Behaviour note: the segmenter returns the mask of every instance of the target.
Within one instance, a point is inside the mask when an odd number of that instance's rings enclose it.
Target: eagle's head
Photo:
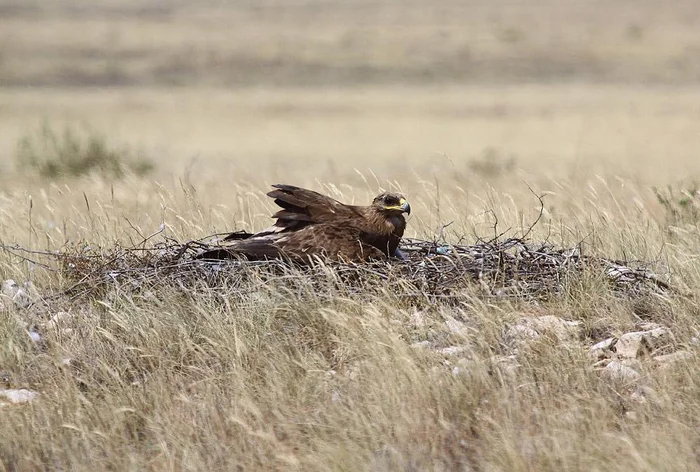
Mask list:
[[[411,209],[409,204],[403,195],[397,193],[385,192],[376,197],[371,204],[384,213],[400,215],[402,213],[410,214]]]

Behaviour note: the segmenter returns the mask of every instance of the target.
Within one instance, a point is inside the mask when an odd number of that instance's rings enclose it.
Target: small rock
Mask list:
[[[615,346],[616,353],[618,357],[627,358],[636,358],[642,354],[644,347],[644,332],[633,332],[631,333],[627,333],[621,336]]]
[[[56,331],[60,328],[70,324],[74,318],[73,314],[67,312],[61,311],[52,316],[50,320],[48,321],[47,326],[50,329]]]
[[[450,346],[438,350],[439,353],[445,355],[452,356],[461,354],[469,350],[468,349],[468,348],[464,346]]]
[[[656,328],[651,330],[627,333],[621,336],[615,346],[615,350],[618,357],[625,358],[637,358],[642,356],[661,347],[672,338],[672,334],[668,328]]]
[[[617,338],[611,337],[592,346],[589,350],[590,355],[597,360],[603,359],[611,356],[613,347],[614,347],[617,341]]]
[[[426,324],[425,315],[423,311],[416,311],[410,315],[410,323],[416,328],[421,328],[425,326]]]
[[[451,318],[444,322],[447,327],[452,333],[463,336],[466,336],[469,330],[465,323],[459,321]]]
[[[336,403],[340,401],[341,400],[341,396],[339,392],[335,390],[333,390],[331,394],[331,401],[332,403]]]
[[[31,330],[27,332],[29,336],[34,343],[41,343],[42,341],[41,335],[38,332]]]
[[[552,315],[547,315],[533,318],[522,318],[514,325],[509,328],[506,333],[506,340],[523,341],[534,339],[544,335],[552,336],[559,341],[567,341],[578,338],[581,328],[581,323],[577,321],[568,321]]]
[[[554,335],[561,341],[571,340],[577,338],[581,329],[581,322],[575,321],[564,320],[558,317],[550,315],[547,315],[531,319],[532,326],[539,332],[542,334],[550,333]]]
[[[654,389],[648,386],[644,385],[640,385],[635,388],[630,394],[630,399],[635,402],[639,404],[645,404],[650,402],[655,405],[658,405],[660,400],[658,395]]]
[[[13,299],[20,289],[17,283],[12,279],[6,279],[2,284],[2,294],[3,294],[11,299]]]
[[[430,349],[432,345],[430,341],[426,340],[425,340],[423,341],[422,341],[411,344],[411,347],[421,349]]]
[[[525,325],[517,324],[508,328],[505,335],[506,340],[512,342],[519,342],[536,339],[536,338],[540,337],[540,333],[533,328]]]
[[[619,361],[611,361],[602,371],[605,376],[614,381],[631,382],[638,380],[641,376],[636,370],[626,365]]]
[[[31,401],[38,396],[39,393],[24,389],[6,389],[4,390],[0,390],[0,400],[4,399],[8,401],[13,404],[25,403]]]
[[[691,359],[693,356],[693,354],[687,351],[681,351],[683,350],[669,354],[656,356],[652,359],[660,364],[667,365],[680,361]]]
[[[501,298],[514,297],[519,295],[520,288],[516,286],[512,286],[508,287],[499,288],[495,289],[494,294],[496,297]]]
[[[30,285],[26,285],[24,289],[12,279],[6,279],[2,285],[2,294],[13,302],[17,306],[22,308],[28,306],[31,302],[29,294],[27,291]]]
[[[509,356],[493,356],[489,359],[492,367],[491,372],[493,374],[499,374],[501,378],[506,378],[510,380],[516,380],[517,368],[521,366],[517,363],[517,358],[514,354]]]
[[[660,348],[671,341],[673,337],[672,333],[669,328],[663,327],[659,327],[645,332],[645,340],[651,349],[655,350]]]
[[[467,359],[459,359],[454,367],[453,367],[451,372],[453,376],[468,375],[473,369],[477,368],[479,363],[475,361]]]

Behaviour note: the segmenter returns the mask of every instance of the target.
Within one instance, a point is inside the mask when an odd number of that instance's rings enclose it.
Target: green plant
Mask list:
[[[692,183],[679,189],[675,189],[670,184],[664,191],[653,186],[653,190],[659,202],[664,208],[666,212],[666,217],[670,224],[696,223],[700,221],[700,185],[693,181]]]
[[[54,179],[69,176],[75,177],[93,173],[98,173],[109,178],[122,178],[128,171],[137,175],[145,175],[152,171],[154,166],[151,160],[140,154],[134,155],[128,148],[112,146],[103,135],[89,129],[75,129],[68,126],[61,132],[55,131],[48,122],[44,122],[39,130],[23,137],[18,144],[16,155],[17,165],[24,170],[32,170],[38,172],[41,176]]]

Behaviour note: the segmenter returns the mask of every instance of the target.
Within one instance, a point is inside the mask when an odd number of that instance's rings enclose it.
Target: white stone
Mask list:
[[[641,376],[636,370],[618,361],[611,361],[603,370],[603,374],[611,380],[615,381],[630,382],[638,380]]]
[[[644,332],[633,332],[623,334],[615,345],[615,350],[618,357],[627,358],[637,358],[642,352],[644,348]]]
[[[660,327],[647,331],[645,334],[645,339],[649,345],[653,349],[657,349],[661,347],[671,341],[673,336],[672,332],[668,328],[664,327]]]
[[[421,328],[425,326],[426,324],[424,311],[416,311],[410,315],[410,323],[416,328]]]
[[[60,328],[70,324],[74,318],[73,314],[67,312],[61,311],[52,316],[48,322],[47,327],[52,330],[57,330]]]
[[[604,340],[592,346],[589,350],[589,352],[594,359],[599,360],[608,357],[612,354],[612,349],[615,345],[618,338],[612,337]]]
[[[660,364],[664,364],[666,365],[674,363],[680,361],[687,360],[693,358],[693,354],[687,351],[678,351],[674,353],[663,355],[656,356],[652,359]]]
[[[422,341],[411,344],[411,347],[421,349],[430,349],[431,347],[431,342],[426,340],[425,340],[423,341]]]
[[[468,348],[464,346],[450,346],[438,350],[438,352],[444,355],[452,356],[461,354],[469,350],[468,349]]]
[[[465,323],[456,320],[451,318],[444,322],[447,327],[452,333],[463,336],[467,335],[469,330]]]
[[[20,288],[16,282],[12,279],[8,279],[3,282],[2,287],[2,293],[11,299],[16,295]]]
[[[516,324],[508,328],[506,335],[506,339],[514,341],[519,341],[535,339],[540,337],[540,333],[533,328],[525,325],[520,324]]]
[[[542,334],[552,333],[561,341],[565,341],[574,339],[579,335],[581,328],[581,322],[564,320],[558,317],[550,315],[547,315],[531,319],[531,326]]]
[[[541,336],[552,336],[561,342],[573,340],[579,336],[581,328],[581,323],[577,321],[568,321],[552,315],[547,315],[543,316],[530,318],[522,318],[514,325],[508,328],[506,332],[506,339],[509,341],[525,341],[535,339]]]
[[[647,353],[658,349],[672,340],[672,332],[667,328],[661,327],[650,330],[627,333],[621,336],[615,346],[615,350],[618,357],[625,358],[637,358]]]
[[[4,390],[0,390],[0,399],[5,399],[11,403],[15,404],[24,403],[31,401],[37,397],[39,393],[24,389],[6,389]]]

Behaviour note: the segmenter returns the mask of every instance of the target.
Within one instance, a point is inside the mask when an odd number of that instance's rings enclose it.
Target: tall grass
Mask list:
[[[13,386],[34,389],[42,394],[33,403],[2,408],[4,428],[0,429],[0,456],[5,470],[54,469],[237,470],[691,470],[698,465],[700,401],[700,365],[696,356],[662,369],[645,360],[638,368],[643,378],[632,382],[607,378],[588,355],[588,347],[606,337],[633,330],[648,320],[671,327],[677,347],[690,346],[699,329],[697,300],[671,296],[636,300],[622,299],[593,278],[572,283],[565,296],[541,304],[489,300],[468,281],[458,301],[449,305],[416,303],[395,297],[391,285],[367,294],[309,292],[303,298],[285,290],[284,279],[251,293],[200,291],[189,297],[169,288],[140,297],[121,292],[74,305],[58,329],[50,327],[51,308],[25,312],[5,302],[0,309],[0,369],[9,372]],[[1,217],[0,240],[56,249],[67,240],[107,246],[148,235],[163,223],[167,235],[183,239],[233,227],[253,229],[266,225],[271,203],[245,185],[228,193],[226,207],[215,210],[222,194],[215,186],[146,183],[134,177],[113,185],[98,178],[81,182],[80,189],[41,183],[29,188],[33,201],[31,211],[24,193],[11,193]],[[586,250],[599,254],[656,260],[658,268],[671,270],[673,284],[695,291],[700,279],[696,257],[700,243],[696,237],[667,245],[664,211],[651,189],[600,178],[583,191],[563,182],[560,194],[545,197],[547,212],[530,237],[566,244],[584,241]],[[406,177],[401,183],[418,212],[409,222],[410,234],[435,235],[438,208],[441,222],[457,221],[443,232],[448,241],[492,234],[495,217],[500,228],[523,233],[537,214],[537,201],[524,184],[508,193],[493,189],[481,200],[446,181],[438,186]],[[549,336],[514,346],[505,334],[518,319],[546,314],[583,322],[580,338],[565,342]],[[60,287],[60,277],[0,252],[0,277],[32,281],[43,290]],[[344,189],[336,197],[361,202],[378,189]],[[32,343],[26,329],[36,329],[43,337],[41,344]],[[440,348],[461,347],[452,354]]]

